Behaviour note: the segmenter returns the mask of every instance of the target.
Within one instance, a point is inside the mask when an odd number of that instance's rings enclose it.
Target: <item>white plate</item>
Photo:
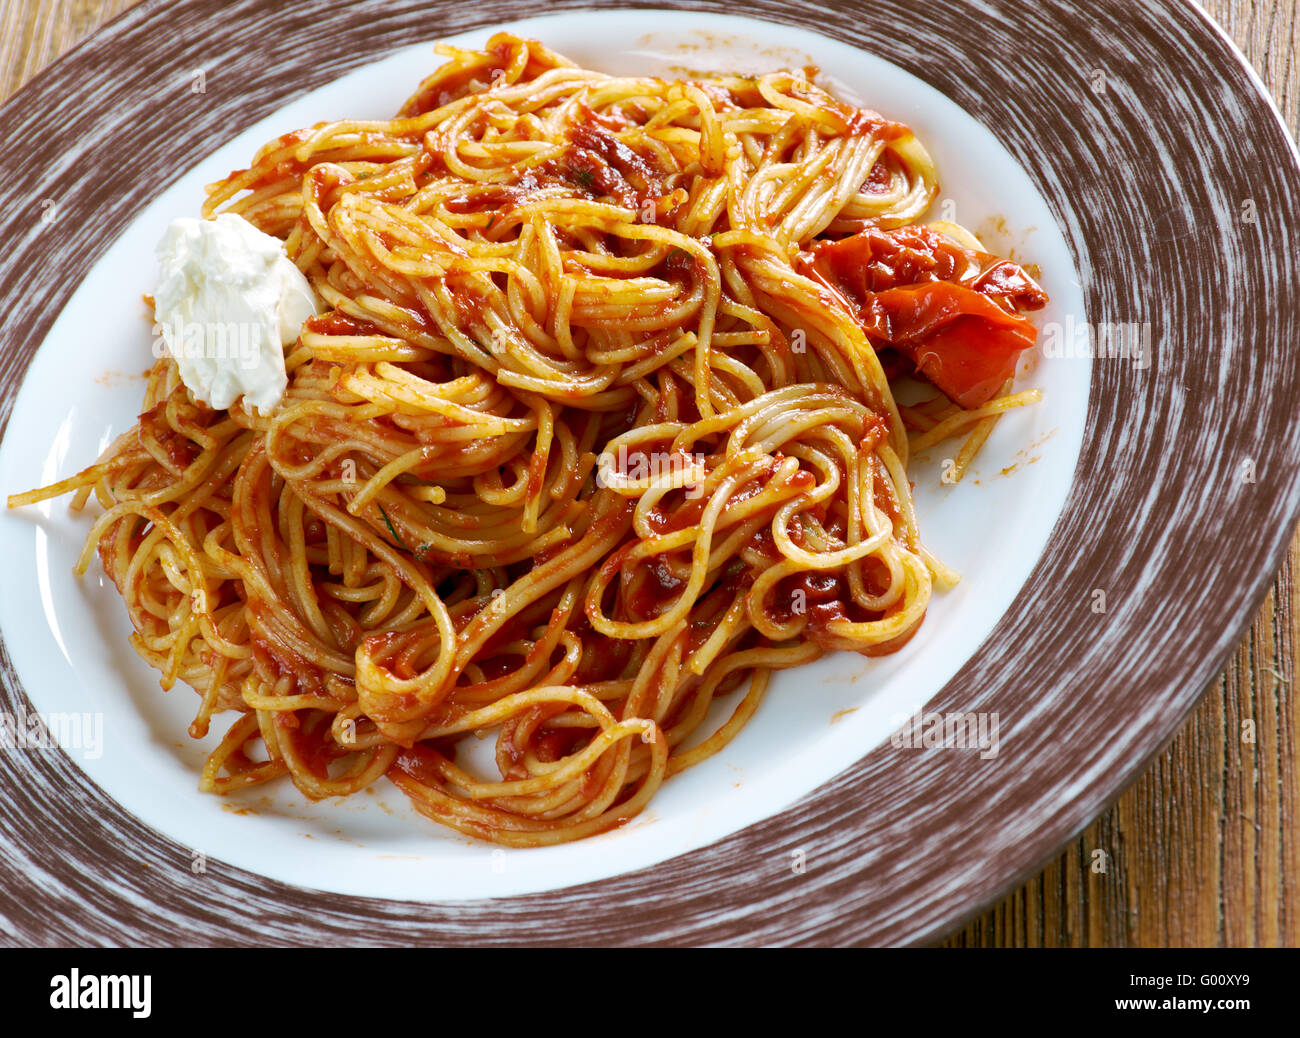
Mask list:
[[[499,850],[461,837],[420,817],[386,781],[353,798],[308,805],[288,781],[225,800],[196,791],[197,771],[221,728],[201,744],[185,735],[197,698],[181,684],[167,695],[126,642],[130,628],[121,600],[95,564],[84,581],[71,574],[90,520],[68,515],[64,499],[0,516],[0,557],[5,558],[0,626],[18,674],[36,710],[102,716],[102,745],[65,747],[90,778],[127,809],[192,852],[304,887],[375,897],[440,900],[514,895],[591,881],[656,864],[779,812],[859,759],[942,688],[991,630],[1026,580],[1064,503],[1081,445],[1091,366],[1087,358],[1036,365],[1030,357],[1021,384],[1042,387],[1044,402],[1004,417],[963,483],[952,488],[939,483],[942,448],[912,468],[922,532],[928,546],[964,575],[957,589],[935,597],[921,632],[899,653],[875,660],[839,653],[802,669],[776,674],[759,713],[723,753],[667,782],[641,816],[616,832],[554,849]],[[1079,281],[1064,239],[1033,183],[990,132],[932,88],[894,66],[846,45],[794,28],[748,19],[700,14],[629,11],[557,15],[499,26],[539,40],[581,64],[614,74],[680,75],[684,70],[759,71],[816,64],[822,83],[847,100],[869,106],[912,127],[937,162],[942,192],[929,218],[957,219],[984,237],[987,245],[1039,266],[1052,302],[1037,323],[1085,321]],[[285,106],[217,150],[148,205],[92,270],[57,320],[25,378],[0,453],[0,494],[14,493],[73,475],[135,421],[151,359],[149,325],[141,296],[154,288],[153,247],[172,216],[197,214],[204,185],[244,165],[262,142],[322,119],[390,117],[438,61],[427,42],[393,53]],[[491,33],[481,30],[450,41],[478,47]]]

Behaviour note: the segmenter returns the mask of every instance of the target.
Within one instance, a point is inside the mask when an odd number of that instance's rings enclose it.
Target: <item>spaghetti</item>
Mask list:
[[[233,211],[280,240],[325,306],[287,350],[288,393],[273,411],[211,410],[187,392],[170,357],[153,365],[140,421],[78,477],[9,500],[12,507],[71,492],[102,504],[78,570],[96,554],[129,608],[135,648],[170,688],[179,679],[201,693],[191,735],[204,738],[214,714],[238,712],[202,772],[200,788],[222,794],[287,775],[310,798],[349,795],[387,775],[427,817],[472,836],[519,847],[552,844],[604,831],[637,815],[665,779],[725,747],[760,706],[771,671],[802,665],[831,650],[889,654],[917,632],[934,587],[954,579],[920,544],[907,473],[909,449],[966,432],[962,468],[1000,413],[1034,398],[1009,392],[1017,357],[1035,338],[1024,314],[1047,300],[1027,274],[952,225],[916,226],[938,191],[933,163],[908,128],[838,101],[798,73],[676,81],[611,77],[577,67],[535,42],[499,34],[481,51],[439,48],[446,60],[390,122],[328,122],[271,141],[244,169],[209,187],[204,216]],[[498,777],[482,778],[465,759],[465,736],[495,732]],[[890,384],[907,375],[934,387],[928,400],[900,408]],[[709,722],[715,702],[736,695],[725,722]]]

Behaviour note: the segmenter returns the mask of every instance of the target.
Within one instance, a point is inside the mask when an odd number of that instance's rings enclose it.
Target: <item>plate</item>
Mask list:
[[[197,211],[201,184],[241,165],[263,139],[323,118],[387,116],[435,63],[428,42],[464,31],[476,43],[501,26],[535,37],[585,65],[618,73],[819,65],[826,86],[910,124],[937,159],[942,192],[936,209],[1042,269],[1054,308],[1042,316],[1045,348],[1023,378],[1044,388],[1044,403],[1004,420],[964,484],[942,487],[937,455],[913,472],[926,542],[965,576],[958,590],[937,598],[920,635],[900,654],[876,661],[840,655],[777,677],[758,715],[725,754],[670,781],[633,825],[575,846],[503,852],[450,835],[414,815],[395,790],[307,807],[290,787],[227,805],[194,789],[201,748],[183,736],[194,698],[182,687],[166,695],[124,642],[129,626],[113,589],[69,574],[88,521],[68,518],[62,502],[0,517],[4,709],[99,717],[103,732],[58,750],[6,752],[4,916],[21,940],[210,940],[327,942],[340,929],[381,941],[918,941],[957,923],[1043,859],[1094,815],[1173,731],[1253,615],[1295,519],[1296,442],[1283,406],[1298,374],[1283,345],[1298,313],[1276,289],[1296,274],[1285,214],[1296,212],[1295,154],[1249,72],[1200,15],[1152,2],[1115,24],[1128,50],[1096,52],[1071,85],[1010,55],[1011,6],[991,5],[972,44],[972,12],[931,13],[948,27],[884,8],[828,15],[812,6],[760,7],[761,22],[685,12],[585,10],[508,26],[531,8],[373,5],[217,17],[216,6],[183,2],[165,16],[189,18],[195,45],[143,73],[132,61],[162,12],[133,11],[26,88],[0,115],[7,133],[86,74],[118,99],[90,136],[74,135],[7,211],[32,215],[5,225],[9,298],[1,388],[0,486],[7,493],[71,474],[135,417],[150,338],[138,296],[152,287],[151,248],[170,216]],[[1157,97],[1133,56],[1170,32],[1238,81],[1235,102],[1212,118],[1189,93]],[[889,734],[919,712],[976,716],[996,737],[974,752],[911,745]],[[1224,143],[1234,117],[1251,121],[1264,168],[1245,178]],[[61,891],[63,908],[36,921],[14,908],[36,888]],[[1076,346],[1088,328],[1111,344],[1142,343],[1146,350],[1092,359]],[[1029,45],[1076,45],[1032,18]],[[277,42],[255,65],[241,56],[248,34]],[[12,185],[21,157],[4,157]],[[1230,552],[1232,567],[1204,563]]]
[[[197,703],[185,688],[163,697],[156,674],[128,646],[131,627],[119,596],[97,566],[85,582],[69,579],[91,520],[68,512],[66,498],[0,517],[0,556],[33,560],[12,570],[12,592],[0,605],[0,620],[18,677],[40,715],[91,718],[91,731],[60,741],[89,777],[127,811],[195,853],[296,885],[361,896],[428,899],[510,896],[608,878],[690,852],[782,810],[854,763],[936,694],[985,638],[1028,576],[1065,502],[1082,439],[1090,370],[1086,361],[1029,359],[1020,383],[1040,387],[1045,402],[1007,415],[961,485],[944,484],[940,447],[911,467],[918,515],[928,547],[963,575],[959,587],[934,599],[921,632],[899,653],[873,660],[844,652],[774,676],[762,709],[725,751],[667,783],[644,812],[626,826],[586,841],[547,848],[495,850],[426,821],[385,781],[356,797],[309,805],[288,781],[227,798],[196,796],[194,778],[226,728],[219,723],[201,744],[183,736]],[[336,117],[386,119],[439,60],[420,42],[342,76],[239,133],[150,200],[91,268],[48,333],[24,379],[0,453],[0,487],[43,486],[73,475],[136,421],[151,348],[151,323],[140,299],[158,283],[152,252],[173,216],[197,211],[204,185],[243,165],[265,140]],[[942,95],[897,68],[846,45],[804,31],[731,17],[683,14],[666,33],[651,14],[616,13],[547,17],[506,25],[507,30],[539,40],[586,67],[672,77],[703,61],[717,71],[756,72],[818,64],[820,81],[838,95],[907,122],[927,144],[945,178],[933,212],[978,228],[994,251],[1008,249],[1039,265],[1052,305],[1035,316],[1044,329],[1086,324],[1074,261],[1042,197],[994,136]],[[489,30],[458,36],[449,42],[482,49]],[[67,406],[68,371],[84,371],[74,404]],[[738,692],[715,706],[714,727],[734,710]],[[1000,752],[986,721],[984,753]],[[494,772],[488,739],[480,773]],[[96,342],[91,365],[84,348]]]

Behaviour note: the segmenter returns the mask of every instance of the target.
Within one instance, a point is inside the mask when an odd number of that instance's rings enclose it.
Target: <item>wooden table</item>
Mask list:
[[[1246,640],[1176,738],[1145,774],[1035,878],[944,942],[945,946],[1125,946],[1300,945],[1300,777],[1296,741],[1300,726],[1300,702],[1293,686],[1300,615],[1300,541],[1296,539]],[[0,98],[6,97],[58,56],[136,0],[7,0],[0,25]],[[1209,0],[1203,5],[1244,51],[1280,103],[1293,135],[1300,129],[1300,0]],[[1096,849],[1104,849],[1111,864],[1104,874],[1090,868]],[[1242,740],[1246,728],[1254,728],[1254,743]]]

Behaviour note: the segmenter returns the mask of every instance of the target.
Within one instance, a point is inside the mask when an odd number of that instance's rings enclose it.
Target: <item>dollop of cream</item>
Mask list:
[[[155,353],[161,356],[163,345],[177,363],[182,380],[195,398],[216,409],[228,409],[242,396],[246,404],[265,414],[276,406],[288,388],[283,348],[297,340],[303,322],[321,309],[309,282],[285,253],[281,240],[262,232],[237,214],[222,214],[211,220],[183,217],[172,221],[156,248],[160,277],[155,295]]]

